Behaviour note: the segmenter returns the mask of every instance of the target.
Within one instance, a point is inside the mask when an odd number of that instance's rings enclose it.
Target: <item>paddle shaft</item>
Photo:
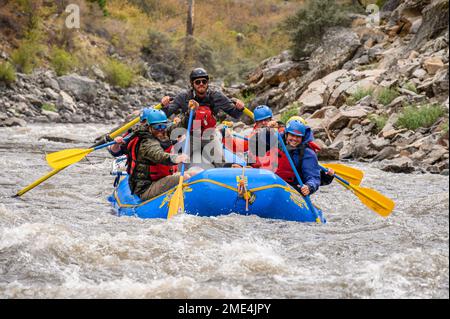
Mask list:
[[[276,132],[279,141],[288,160],[295,175],[301,187],[305,186],[304,185],[297,170],[293,161],[280,134]],[[309,195],[305,196],[304,195],[305,200],[310,211],[315,215],[317,223],[321,223],[320,216],[319,218],[318,214],[311,201]]]
[[[31,184],[27,186],[19,191],[14,195],[11,197],[19,197],[23,195],[40,184],[47,180],[61,171],[67,167],[66,165],[66,167],[55,169],[48,173]],[[113,133],[109,134],[109,137],[113,139],[129,129],[131,127],[137,123],[139,122],[140,118],[139,117],[128,123],[121,128],[114,131]],[[92,147],[96,147],[98,146],[94,144]]]
[[[189,148],[190,140],[190,134],[192,126],[194,113],[194,109],[191,109],[190,111],[187,130],[185,143],[184,147],[184,151],[186,154],[186,150]],[[183,177],[184,179],[185,164],[183,161],[181,168],[181,177]]]

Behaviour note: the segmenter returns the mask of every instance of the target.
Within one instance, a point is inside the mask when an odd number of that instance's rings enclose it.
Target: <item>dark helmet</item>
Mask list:
[[[190,77],[190,81],[192,82],[196,79],[201,78],[205,78],[208,80],[209,80],[209,76],[205,69],[201,68],[196,68],[191,72]]]

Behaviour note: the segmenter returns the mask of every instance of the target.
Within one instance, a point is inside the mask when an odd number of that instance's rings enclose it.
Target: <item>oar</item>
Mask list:
[[[80,161],[89,154],[94,151],[105,148],[116,143],[117,142],[113,141],[92,148],[86,149],[69,149],[51,153],[46,156],[46,160],[51,167],[55,169],[61,169]],[[125,141],[128,139],[126,138],[123,140]]]
[[[252,111],[251,111],[246,107],[244,107],[243,113],[245,114],[253,120],[254,120],[254,115]]]
[[[276,132],[279,141],[283,149],[283,151],[288,159],[292,169],[301,187],[304,185],[302,181],[290,155],[283,140],[281,136],[278,132]],[[305,196],[303,196],[309,209],[314,215],[317,223],[321,223],[321,220],[314,206],[313,206],[311,201],[309,195]]]
[[[347,180],[351,184],[359,186],[361,182],[364,175],[364,172],[358,169],[347,166],[342,164],[334,163],[328,163],[320,166],[322,170],[327,171],[328,169],[332,169],[336,172],[334,173]]]
[[[346,180],[342,178],[335,174],[334,176],[337,178],[340,184],[353,191],[356,196],[360,199],[362,203],[375,212],[384,217],[389,216],[393,210],[395,206],[394,201],[374,190],[369,188],[364,188],[350,183]],[[324,170],[327,171],[327,169]]]
[[[175,215],[180,212],[184,212],[184,206],[183,185],[184,179],[185,163],[181,163],[181,170],[180,179],[177,188],[171,198],[168,211],[167,219],[171,218]],[[185,143],[184,148],[184,153],[188,149],[190,141],[190,133],[192,125],[194,112],[194,108],[191,108],[189,116],[188,126],[187,130]]]
[[[32,189],[39,185],[45,181],[58,173],[64,169],[66,167],[62,167],[60,168],[54,169],[50,172],[44,176],[40,178],[31,184],[27,186],[19,191],[13,196],[11,197],[18,197],[23,195]],[[117,129],[108,136],[112,139],[113,139],[129,129],[140,121],[140,120],[139,116],[130,122],[126,124],[120,128]],[[91,147],[94,147],[99,146],[95,144]]]

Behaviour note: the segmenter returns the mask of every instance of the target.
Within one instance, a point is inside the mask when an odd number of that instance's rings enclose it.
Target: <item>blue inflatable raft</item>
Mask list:
[[[303,222],[315,222],[315,214],[308,209],[305,201],[301,195],[278,176],[268,170],[254,169],[248,169],[243,173],[243,169],[221,168],[217,168],[204,171],[188,180],[184,185],[185,213],[200,216],[216,216],[234,213],[244,215],[255,215],[266,218]],[[119,216],[134,216],[142,218],[167,218],[168,204],[176,188],[174,188],[153,199],[144,202],[140,200],[138,196],[131,194],[128,184],[128,176],[121,177],[112,195],[108,198]],[[318,215],[323,223],[325,221],[322,211],[316,207]],[[239,191],[239,185],[243,185],[245,183],[247,195]]]

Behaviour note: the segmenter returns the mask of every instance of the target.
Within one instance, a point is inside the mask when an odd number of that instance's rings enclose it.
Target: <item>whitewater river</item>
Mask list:
[[[89,160],[71,166],[18,199],[10,196],[51,170],[45,162],[45,153],[70,148],[88,148],[97,136],[110,130],[111,126],[85,125],[45,125],[0,129],[0,298],[449,298],[449,177],[437,175],[392,174],[381,171],[373,164],[348,163],[365,171],[363,186],[373,188],[395,200],[397,207],[389,218],[384,219],[364,206],[354,194],[336,183],[320,190],[312,199],[323,211],[329,223],[323,225],[307,224],[233,215],[211,218],[202,218],[189,215],[178,215],[172,220],[145,220],[114,215],[106,198],[112,191],[113,176],[109,175],[112,159],[104,149],[88,155]],[[54,141],[52,137],[66,138],[61,142]]]

